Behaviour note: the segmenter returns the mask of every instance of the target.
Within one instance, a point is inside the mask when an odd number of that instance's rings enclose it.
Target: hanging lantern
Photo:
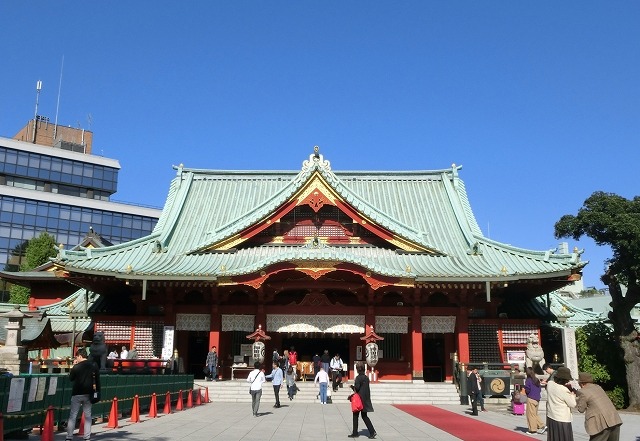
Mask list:
[[[260,324],[257,330],[253,333],[247,336],[247,338],[255,341],[252,345],[252,353],[254,362],[263,363],[265,356],[265,345],[263,341],[269,340],[272,338],[270,336],[266,335],[262,328]]]
[[[378,360],[378,346],[376,342],[380,341],[385,339],[374,332],[373,326],[368,326],[367,332],[364,337],[359,338],[366,343],[365,348],[365,357],[367,365],[373,368],[377,364]]]
[[[377,364],[378,360],[378,346],[375,342],[371,342],[366,344],[365,349],[366,353],[366,357],[365,357],[367,365],[373,367]]]
[[[261,341],[255,341],[252,345],[253,360],[261,363],[264,361],[265,355],[265,344]]]

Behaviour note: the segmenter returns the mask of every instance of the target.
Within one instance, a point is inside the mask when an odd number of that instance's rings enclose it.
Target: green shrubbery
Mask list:
[[[625,369],[622,351],[612,329],[602,322],[588,324],[576,330],[576,343],[578,358],[578,369],[583,372],[588,372],[592,374],[595,382],[601,385],[617,408],[625,408],[628,404],[628,400]]]

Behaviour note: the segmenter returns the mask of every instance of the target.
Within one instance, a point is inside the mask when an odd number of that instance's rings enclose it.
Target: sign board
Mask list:
[[[240,355],[244,356],[248,356],[252,357],[253,355],[253,353],[252,344],[241,344],[240,347]]]
[[[175,331],[173,326],[164,326],[163,337],[163,345],[161,359],[166,360],[171,359],[173,355],[174,343],[174,335]]]
[[[507,351],[507,363],[509,364],[513,364],[524,365],[526,360],[526,356],[525,351]]]
[[[570,369],[573,378],[578,378],[578,370],[577,353],[576,344],[575,329],[571,328],[562,328],[562,337],[564,356],[564,363],[566,367]]]

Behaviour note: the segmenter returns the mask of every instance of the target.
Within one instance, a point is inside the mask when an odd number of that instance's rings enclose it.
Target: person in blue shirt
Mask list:
[[[279,397],[279,393],[281,386],[283,382],[283,371],[280,367],[278,363],[274,361],[273,363],[272,372],[264,378],[272,380],[275,398],[275,403],[274,408],[281,408]]]

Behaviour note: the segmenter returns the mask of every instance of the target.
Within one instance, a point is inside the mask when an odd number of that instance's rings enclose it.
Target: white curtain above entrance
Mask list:
[[[421,316],[421,325],[422,333],[454,333],[455,329],[456,316]]]
[[[376,316],[375,321],[374,332],[378,333],[387,333],[406,334],[408,331],[408,317],[404,316]]]
[[[255,315],[223,315],[222,316],[221,331],[245,331],[250,333],[255,331]]]
[[[267,316],[267,332],[313,332],[336,333],[353,333],[360,334],[364,333],[364,315],[340,315],[330,316],[308,315],[283,315],[271,314]]]
[[[186,331],[210,331],[210,314],[191,314],[178,313],[176,316],[176,330],[179,331],[183,330]]]

